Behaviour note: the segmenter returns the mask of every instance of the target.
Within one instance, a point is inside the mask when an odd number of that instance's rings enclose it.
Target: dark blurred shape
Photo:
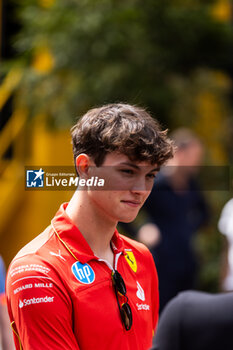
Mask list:
[[[16,56],[16,51],[13,46],[12,44],[13,40],[13,38],[20,29],[21,27],[17,18],[16,13],[19,6],[16,1],[12,0],[0,0],[0,4],[2,11],[0,20],[1,30],[1,38],[0,57],[3,59],[10,59],[15,56]]]
[[[229,350],[233,350],[233,339],[232,335],[233,323],[233,315],[232,311],[233,303],[233,293],[219,294],[214,295],[200,292],[189,291],[181,293],[167,304],[161,316],[158,326],[157,332],[154,339],[152,350],[221,350],[219,349]]]

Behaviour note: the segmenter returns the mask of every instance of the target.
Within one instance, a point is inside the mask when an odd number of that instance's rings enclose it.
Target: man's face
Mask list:
[[[159,170],[156,164],[151,165],[150,163],[144,161],[142,162],[133,162],[124,154],[112,153],[107,155],[101,167],[92,167],[90,170],[90,176],[96,176],[105,180],[105,186],[96,191],[92,189],[88,190],[89,199],[99,215],[103,215],[108,220],[115,222],[130,222],[135,219],[140,209],[149,195],[153,186],[155,176]]]

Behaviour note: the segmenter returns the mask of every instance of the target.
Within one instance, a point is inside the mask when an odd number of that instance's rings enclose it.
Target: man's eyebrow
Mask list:
[[[127,162],[123,162],[118,165],[124,165],[133,167],[135,169],[140,170],[140,167],[133,163]],[[160,169],[160,167],[157,167],[149,171],[151,172],[155,171],[159,171]]]
[[[133,163],[127,162],[123,162],[118,165],[123,165],[130,166],[138,170],[140,169],[140,167]]]
[[[160,171],[160,167],[159,166],[155,168],[150,171],[151,172],[156,171]]]

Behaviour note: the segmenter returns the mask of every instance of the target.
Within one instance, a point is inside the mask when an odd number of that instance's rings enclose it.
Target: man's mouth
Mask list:
[[[140,201],[132,200],[122,200],[120,201],[132,207],[137,207],[141,205],[141,202]]]

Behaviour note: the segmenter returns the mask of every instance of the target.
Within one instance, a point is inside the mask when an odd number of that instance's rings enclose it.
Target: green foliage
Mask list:
[[[92,106],[115,101],[125,101],[145,105],[165,123],[175,127],[170,115],[175,99],[174,88],[170,81],[170,75],[187,76],[198,66],[217,68],[226,67],[228,60],[228,49],[233,44],[231,26],[216,21],[208,14],[211,1],[149,0],[143,2],[136,0],[119,1],[107,0],[56,0],[51,7],[42,7],[45,1],[23,0],[20,5],[19,16],[22,23],[22,29],[15,42],[15,47],[24,58],[25,66],[25,73],[21,91],[21,98],[27,102],[32,113],[45,112],[49,117],[51,122],[57,126],[69,125],[73,118]],[[49,47],[55,62],[52,69],[42,74],[33,68],[33,60],[39,47]]]

